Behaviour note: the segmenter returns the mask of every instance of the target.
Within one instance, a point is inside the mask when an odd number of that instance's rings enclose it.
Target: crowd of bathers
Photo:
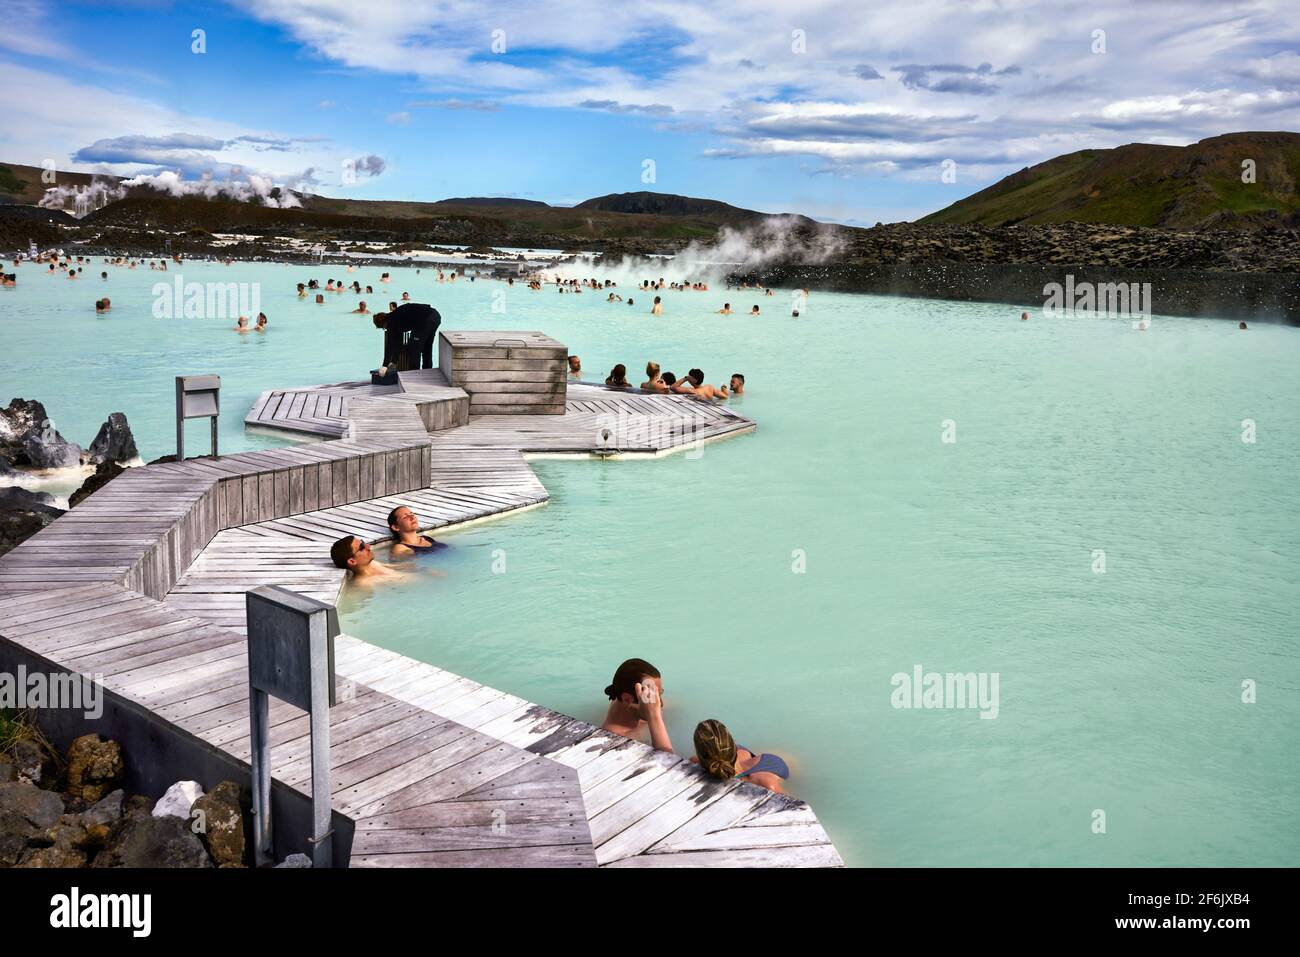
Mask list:
[[[728,384],[715,386],[706,382],[704,372],[699,368],[691,368],[680,379],[673,371],[662,370],[659,363],[650,360],[645,367],[646,380],[636,387],[627,379],[627,367],[621,363],[614,366],[603,382],[607,388],[623,391],[640,391],[658,394],[684,394],[699,399],[723,399],[743,395],[745,390],[745,376],[738,372],[732,373]],[[577,355],[567,356],[570,379],[582,379],[581,357]]]
[[[635,658],[622,662],[604,692],[609,702],[601,728],[605,731],[635,740],[641,740],[648,731],[651,745],[657,750],[672,752],[673,746],[663,717],[664,689],[661,672],[646,660]],[[707,719],[696,724],[693,736],[693,754],[690,759],[711,776],[723,780],[740,778],[776,792],[782,792],[782,782],[789,777],[789,768],[782,758],[774,754],[758,752],[738,744],[728,728],[717,719]]]

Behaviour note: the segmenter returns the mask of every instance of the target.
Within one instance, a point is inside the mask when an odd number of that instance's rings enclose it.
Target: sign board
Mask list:
[[[263,586],[246,593],[248,632],[249,678],[252,686],[306,711],[311,711],[313,670],[324,667],[327,678],[329,707],[336,705],[334,645],[339,629],[336,609],[332,606],[277,586]]]
[[[176,376],[176,410],[177,460],[184,460],[184,423],[188,418],[210,418],[211,454],[215,458],[218,454],[217,424],[219,413],[219,394],[221,381],[218,375]]]
[[[339,631],[336,609],[329,605],[278,586],[263,586],[246,592],[247,636],[255,862],[260,866],[271,862],[273,843],[271,819],[271,749],[268,699],[273,696],[308,712],[311,747],[312,835],[310,839],[313,867],[329,867],[332,863],[329,709],[336,703],[334,644]]]

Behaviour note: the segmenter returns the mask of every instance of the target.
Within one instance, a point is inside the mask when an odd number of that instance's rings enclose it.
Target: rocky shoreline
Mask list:
[[[129,795],[121,788],[126,758],[117,742],[90,733],[73,740],[65,757],[55,753],[32,722],[0,713],[0,726],[13,740],[0,754],[0,868],[240,868],[249,866],[251,847],[250,797],[233,781],[223,781],[207,793],[194,781],[178,781],[157,801],[142,795]],[[310,861],[303,855],[291,855],[280,867],[310,867]]]
[[[64,513],[52,495],[23,488],[18,484],[28,476],[21,469],[65,469],[94,464],[95,470],[69,498],[69,507],[73,507],[121,472],[127,464],[138,460],[139,454],[128,421],[123,413],[115,412],[103,423],[89,446],[85,449],[61,436],[40,401],[13,398],[7,407],[0,409],[0,480],[11,484],[0,485],[0,554],[7,552]]]

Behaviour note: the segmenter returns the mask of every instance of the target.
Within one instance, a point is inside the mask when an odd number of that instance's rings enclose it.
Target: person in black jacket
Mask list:
[[[373,323],[378,328],[384,330],[384,353],[379,373],[382,378],[391,369],[404,369],[433,368],[433,345],[441,319],[439,312],[427,304],[406,303],[389,312],[373,314]]]

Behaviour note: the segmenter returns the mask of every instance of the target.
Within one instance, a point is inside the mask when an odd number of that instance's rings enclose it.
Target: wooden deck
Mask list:
[[[527,452],[661,452],[754,429],[753,422],[712,403],[570,385],[564,416],[468,416],[468,403],[434,371],[402,374],[398,388],[349,383],[264,394],[246,421],[259,427],[333,438],[281,449],[131,469],[0,560],[0,642],[13,642],[58,668],[89,676],[174,729],[246,763],[249,751],[245,591],[274,583],[325,601],[336,602],[344,577],[328,560],[329,543],[348,533],[383,541],[389,509],[405,503],[433,530],[545,503],[548,494],[524,459]],[[349,636],[339,636],[336,659],[341,702],[331,710],[332,805],[355,822],[351,866],[839,866],[842,862],[808,805],[738,781],[713,781],[685,760]],[[306,715],[286,704],[271,702],[273,777],[304,794],[311,786]]]

